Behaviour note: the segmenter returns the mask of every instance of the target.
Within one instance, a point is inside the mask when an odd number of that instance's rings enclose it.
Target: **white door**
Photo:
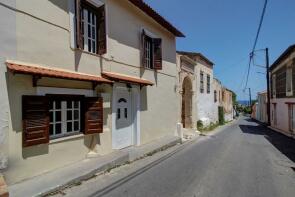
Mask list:
[[[120,149],[133,145],[132,126],[132,112],[131,93],[127,90],[118,88],[116,92],[116,96],[115,105],[116,107],[115,112],[116,116],[115,125],[116,128],[113,131],[114,148],[119,149]]]

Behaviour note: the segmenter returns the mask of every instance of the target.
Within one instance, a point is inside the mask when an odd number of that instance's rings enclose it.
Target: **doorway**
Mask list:
[[[182,87],[182,109],[181,118],[183,126],[183,128],[191,128],[193,127],[192,122],[192,83],[190,78],[188,77],[186,77],[183,82]]]

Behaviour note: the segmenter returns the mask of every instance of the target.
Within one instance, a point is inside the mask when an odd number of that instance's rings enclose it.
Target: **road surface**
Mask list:
[[[140,173],[139,173],[104,190],[98,189],[101,184],[120,176],[130,170],[139,166],[117,169],[113,174],[101,176],[89,182],[76,187],[72,188],[64,193],[70,196],[80,196],[127,197],[295,197],[295,141],[288,138],[275,132],[270,131],[247,118],[241,118],[225,129],[209,136],[202,137],[171,156]]]

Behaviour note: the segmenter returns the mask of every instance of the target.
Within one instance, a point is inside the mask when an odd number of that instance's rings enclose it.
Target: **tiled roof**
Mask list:
[[[110,72],[104,72],[103,71],[102,76],[110,79],[111,80],[122,82],[126,82],[138,84],[143,85],[154,85],[154,83],[145,79],[135,77],[121,74]]]
[[[9,70],[14,73],[23,74],[38,75],[36,76],[47,77],[58,78],[75,80],[86,81],[102,83],[112,83],[112,81],[103,78],[99,76],[92,75],[81,73],[68,71],[56,68],[39,66],[37,65],[30,65],[23,63],[18,63],[10,61],[7,61],[6,63]]]
[[[127,0],[130,2],[134,5],[140,9],[146,14],[152,18],[161,25],[176,36],[179,37],[185,37],[185,35],[179,30],[175,27],[163,17],[152,8],[146,3],[142,0]]]

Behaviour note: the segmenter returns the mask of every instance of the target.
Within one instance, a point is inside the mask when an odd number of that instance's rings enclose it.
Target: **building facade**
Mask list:
[[[177,53],[177,66],[179,74],[178,84],[180,96],[180,110],[179,114],[181,114],[179,118],[186,128],[187,126],[195,128],[197,125],[197,121],[201,120],[204,126],[208,126],[209,125],[216,122],[216,113],[214,105],[214,98],[213,75],[213,68],[214,64],[208,59],[203,55],[199,53],[179,51]],[[190,124],[184,124],[187,120]]]
[[[267,92],[265,91],[263,92],[259,92],[257,96],[256,111],[256,115],[255,119],[263,123],[267,123],[268,122],[267,109]]]
[[[9,185],[17,182],[84,159],[90,155],[104,155],[129,146],[141,145],[168,135],[174,135],[178,116],[175,108],[178,104],[178,94],[175,89],[178,76],[176,69],[176,37],[183,37],[182,33],[142,1],[136,0],[74,0],[62,1],[50,0],[30,1],[14,0],[1,3],[0,8],[1,40],[3,44],[1,48],[0,81],[1,88],[0,137],[0,166]]]
[[[295,137],[295,94],[294,96],[295,88],[295,45],[292,45],[273,63],[270,69],[271,81],[271,126],[273,129],[286,135],[291,137]]]
[[[225,121],[232,121],[234,119],[234,115],[233,100],[233,92],[230,90],[224,87],[223,86],[222,93],[222,104],[224,111],[224,117]]]
[[[219,112],[223,107],[222,102],[223,104],[222,99],[222,95],[223,87],[221,83],[218,79],[214,78],[213,82],[214,92],[214,120],[212,121],[217,122],[221,121],[219,120],[220,116],[219,118]]]

